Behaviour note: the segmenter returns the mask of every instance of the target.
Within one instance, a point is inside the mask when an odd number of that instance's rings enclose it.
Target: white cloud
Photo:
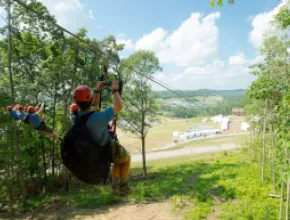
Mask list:
[[[84,7],[80,2],[79,0],[64,0],[56,2],[54,7],[55,9],[56,10],[60,12],[64,12],[73,11],[78,10],[76,11],[81,11],[85,8]]]
[[[216,25],[216,20],[220,17],[220,13],[216,12],[205,16],[199,13],[192,13],[190,17],[181,24],[181,26],[172,33],[169,33],[160,27],[145,35],[136,42],[136,49],[142,49],[153,50],[159,58],[161,63],[169,63],[181,66],[187,66],[203,64],[217,52],[218,46],[218,28]]]
[[[1,7],[0,8],[0,15],[6,20],[6,15],[7,17],[5,9]],[[5,22],[0,16],[0,27],[4,27],[6,24],[7,26],[6,21]],[[5,35],[0,35],[0,38],[1,40],[4,36]]]
[[[118,34],[117,34],[116,38],[124,39],[126,36],[126,34],[124,33],[120,33]]]
[[[167,34],[164,30],[163,28],[158,28],[148,34],[146,34],[136,42],[136,49],[145,49],[152,50],[157,49],[158,44],[162,44]]]
[[[258,64],[263,62],[265,58],[264,56],[260,55],[256,56],[251,62],[250,60],[250,65]]]
[[[257,15],[252,19],[252,25],[253,29],[249,34],[249,40],[253,45],[256,49],[257,48],[261,47],[263,40],[263,35],[266,30],[270,28],[270,24],[269,23],[273,18],[279,11],[287,2],[289,0],[281,0],[280,4],[277,6],[272,10],[268,12],[264,12]]]
[[[125,50],[131,51],[134,50],[135,46],[132,41],[132,40],[119,39],[117,38],[116,40],[117,44],[125,44]]]
[[[189,67],[184,70],[184,74],[187,75],[219,75],[222,73],[224,66],[224,62],[220,60],[216,59],[217,60],[214,60],[212,64],[204,65],[206,66],[197,66]]]
[[[228,89],[247,88],[252,81],[257,77],[249,74],[248,64],[246,63],[239,65],[230,65],[226,64],[221,60],[217,59],[212,62],[206,65],[194,66],[188,67],[181,73],[166,73],[164,72],[156,74],[155,77],[164,83],[171,85],[173,88],[178,89],[185,90],[206,88],[213,89]],[[162,89],[154,84],[153,88],[156,89]]]
[[[244,53],[240,53],[234,56],[230,56],[228,62],[229,60],[229,65],[235,66],[236,65],[243,65],[249,62],[245,59],[245,57]]]
[[[95,18],[93,14],[93,11],[91,10],[87,11],[89,12],[89,17],[90,19],[95,20]]]
[[[245,89],[250,85],[252,81],[256,79],[257,77],[246,73],[247,69],[243,67],[230,67],[225,69],[221,68],[218,70],[213,69],[213,65],[211,68],[210,65],[206,68],[210,71],[203,74],[198,75],[194,74],[189,74],[181,73],[177,74],[169,73],[159,73],[154,76],[164,83],[169,84],[171,88],[183,90],[188,90],[205,89],[203,88],[212,89],[239,89],[237,88]],[[152,84],[154,90],[163,90],[165,89],[155,84]],[[215,73],[210,70],[216,71]],[[237,75],[236,72],[240,72]]]
[[[41,2],[47,7],[50,13],[56,17],[57,23],[63,26],[73,32],[82,27],[87,27],[88,24],[92,21],[92,17],[94,17],[91,10],[87,11],[82,4],[80,0],[38,0]]]

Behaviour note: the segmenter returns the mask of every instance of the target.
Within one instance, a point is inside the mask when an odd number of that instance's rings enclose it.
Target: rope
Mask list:
[[[33,9],[20,0],[13,0],[27,10],[34,13],[37,17],[50,23],[51,24],[56,26],[63,31],[68,34],[72,36],[81,42],[85,43],[85,44],[94,49],[95,49],[104,56],[104,55],[108,55],[102,50],[101,51],[100,45],[96,46],[96,44],[92,44],[88,42],[84,39],[79,37],[60,25],[51,20],[50,20],[43,16],[38,13]],[[174,93],[185,100],[192,102],[193,101],[189,99],[182,94],[173,89],[171,89],[167,86],[160,82],[156,79],[153,78],[155,77],[150,77],[133,68],[132,66],[123,62],[120,64],[122,65],[136,73],[143,76],[149,80],[172,92]],[[195,103],[197,106],[202,107],[202,105],[200,105],[195,102],[192,103]],[[151,66],[152,65],[140,64],[141,65],[147,66]]]

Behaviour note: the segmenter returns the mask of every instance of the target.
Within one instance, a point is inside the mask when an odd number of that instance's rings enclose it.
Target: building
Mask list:
[[[243,108],[233,108],[232,111],[232,115],[240,116],[244,116],[245,114],[245,112]]]
[[[189,139],[193,139],[201,137],[205,137],[217,135],[222,133],[221,130],[217,129],[213,129],[211,130],[205,130],[190,132],[176,132],[178,131],[173,132],[173,136],[174,138],[179,137],[179,138],[184,140]]]
[[[217,123],[222,123],[223,119],[223,116],[222,115],[219,115],[212,117],[211,120],[212,121],[216,124]]]

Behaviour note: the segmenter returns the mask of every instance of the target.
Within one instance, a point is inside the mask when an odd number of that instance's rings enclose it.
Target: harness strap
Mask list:
[[[81,125],[86,123],[88,119],[94,112],[95,111],[92,111],[85,114],[81,115],[78,114],[76,117],[75,127],[76,126],[81,126]]]
[[[29,116],[31,115],[27,114],[26,113],[25,119],[24,117],[23,123],[28,124],[29,124]]]

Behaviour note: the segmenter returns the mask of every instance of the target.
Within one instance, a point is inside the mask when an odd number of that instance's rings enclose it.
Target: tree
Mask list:
[[[288,38],[290,14],[288,13],[289,4],[287,4],[277,15],[272,23],[272,31],[265,34],[263,45],[261,49],[262,56],[265,57],[264,61],[251,67],[254,75],[258,76],[257,80],[253,82],[247,93],[247,114],[259,117],[263,125],[259,125],[263,129],[259,129],[257,137],[261,139],[260,144],[262,151],[257,148],[253,149],[259,153],[262,159],[262,179],[264,179],[264,166],[269,163],[272,174],[273,192],[277,186],[276,182],[280,182],[281,193],[280,208],[280,215],[279,219],[283,218],[284,197],[286,194],[286,219],[289,219],[289,185],[290,155],[289,151],[290,141],[289,139],[290,135],[289,127],[290,121],[290,109],[289,105],[290,101],[290,87],[289,82],[290,74],[289,70],[290,68],[289,51],[290,43]],[[269,156],[266,158],[267,152]]]
[[[211,0],[210,2],[210,6],[213,7],[215,6],[216,3],[218,7],[220,7],[224,4],[222,3],[226,0]],[[234,4],[235,0],[228,0],[229,5],[230,4]]]
[[[13,106],[15,103],[15,97],[14,86],[12,68],[12,29],[11,8],[11,2],[12,1],[8,0],[6,1],[7,15],[7,23],[8,21],[7,27],[8,31],[7,29],[8,37],[7,35],[8,41],[8,68],[10,85],[11,95],[11,105]],[[22,160],[21,154],[19,140],[19,136],[18,129],[16,123],[16,121],[13,121],[14,139],[14,143],[16,151],[16,153],[18,161],[19,174],[20,184],[22,196],[22,199],[25,203],[27,195],[27,194],[25,186],[23,171],[23,167],[21,163],[21,158]]]
[[[127,80],[126,81],[124,95],[124,101],[125,109],[122,115],[122,119],[126,121],[126,125],[123,126],[125,130],[130,132],[134,134],[141,139],[142,144],[142,148],[143,170],[145,176],[147,174],[146,165],[146,144],[145,142],[148,131],[156,120],[156,115],[158,111],[158,106],[154,98],[149,80],[156,71],[160,71],[159,61],[153,52],[147,51],[138,51],[123,61],[133,67],[138,73],[133,70],[127,68],[121,70]]]

